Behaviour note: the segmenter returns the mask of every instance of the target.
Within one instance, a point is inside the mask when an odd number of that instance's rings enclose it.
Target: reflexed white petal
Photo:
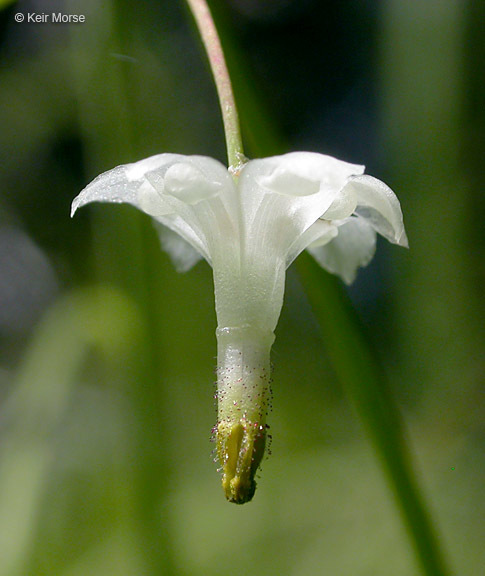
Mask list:
[[[79,207],[91,202],[124,202],[132,204],[153,217],[179,235],[205,258],[211,263],[214,253],[227,242],[237,241],[238,216],[237,195],[233,181],[225,166],[212,158],[201,156],[186,156],[175,154],[160,154],[135,163],[117,167],[101,175],[85,188],[73,202],[72,215]]]
[[[273,249],[286,254],[297,240],[322,214],[328,210],[350,176],[363,173],[364,167],[346,163],[325,155],[307,152],[297,152],[279,156],[250,161],[242,169],[239,182],[242,222],[248,236],[254,237],[260,246],[273,245]]]
[[[219,253],[224,250],[226,245],[233,244],[238,241],[238,208],[237,193],[233,180],[225,166],[212,158],[201,156],[191,156],[171,155],[171,161],[146,173],[146,178],[172,208],[172,214],[159,216],[158,220],[180,235],[203,255],[211,265]]]
[[[170,197],[175,196],[179,199],[191,204],[217,194],[227,185],[232,186],[231,178],[223,165],[212,158],[200,156],[185,156],[177,154],[161,154],[147,158],[135,163],[119,166],[102,174],[93,180],[75,199],[72,206],[72,216],[79,207],[92,202],[130,203],[155,217],[173,212],[174,210],[170,202]],[[165,181],[168,176],[168,186]]]
[[[186,240],[202,253],[211,265],[232,245],[238,244],[239,239],[238,194],[233,180],[225,166],[211,158],[199,156],[189,156],[172,165],[163,174],[151,172],[147,174],[147,179],[157,186],[161,175],[164,179],[164,197],[171,206],[178,218],[169,215],[159,218],[160,222],[177,232]],[[198,244],[194,243],[196,236]]]
[[[297,239],[291,247],[287,256],[286,266],[288,267],[303,250],[309,246],[317,247],[326,244],[338,235],[338,229],[335,224],[324,220],[319,219],[313,224],[301,235]]]
[[[145,173],[150,170],[154,170],[165,164],[176,161],[181,155],[169,154],[161,154],[130,164],[122,165],[103,173],[97,177],[87,186],[81,192],[74,200],[72,204],[71,216],[73,216],[77,209],[91,202],[129,203],[139,208],[153,216],[170,213],[171,209],[151,187],[144,177]]]
[[[166,227],[170,229],[174,233],[180,235],[180,237],[193,247],[196,251],[212,265],[211,257],[206,238],[197,221],[192,222],[193,218],[187,221],[186,217],[183,217],[178,214],[171,214],[158,218],[154,222],[155,226]]]
[[[126,166],[119,166],[98,176],[85,188],[81,192],[73,201],[71,211],[71,216],[73,216],[78,208],[92,202],[108,202],[121,203],[125,202],[133,205],[138,206],[137,192],[141,184],[139,181],[131,181],[126,177]]]
[[[336,225],[327,221],[319,219],[312,225],[308,231],[312,231],[315,235],[311,243],[311,247],[316,247],[324,245],[329,242],[338,235],[338,229]]]
[[[266,158],[261,160],[254,160],[250,162],[255,175],[262,177],[262,185],[279,193],[297,196],[311,194],[323,189],[339,191],[349,176],[363,174],[364,166],[350,164],[332,157],[312,152],[292,152],[284,155]],[[318,189],[298,190],[292,186],[300,180],[309,183],[318,183]]]
[[[345,283],[350,284],[354,281],[358,268],[366,266],[371,260],[375,252],[376,244],[376,232],[365,220],[358,217],[351,217],[338,227],[338,235],[328,243],[322,246],[315,247],[311,245],[307,248],[320,265],[330,272],[339,275]]]
[[[399,201],[393,191],[385,184],[381,181],[368,175],[363,175],[350,178],[345,187],[353,191],[357,197],[357,206],[355,213],[363,218],[380,234],[393,243],[406,247],[408,247],[408,242],[403,223],[403,217]]]
[[[363,174],[364,166],[350,164],[327,155],[309,152],[292,152],[284,155],[249,161],[249,166],[254,177],[259,179],[261,186],[278,193],[293,196],[302,196],[314,194],[318,192],[328,192],[334,197],[350,176]]]
[[[202,255],[190,244],[186,241],[178,234],[158,222],[154,221],[155,227],[158,233],[163,250],[168,253],[174,265],[177,272],[185,272],[189,270],[198,262],[202,259]]]
[[[330,206],[321,217],[327,220],[339,220],[344,219],[352,215],[357,205],[357,197],[353,190],[349,186],[345,186],[338,194]]]

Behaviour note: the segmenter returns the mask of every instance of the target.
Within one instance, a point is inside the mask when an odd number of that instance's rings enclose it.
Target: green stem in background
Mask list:
[[[229,166],[235,173],[244,161],[244,155],[241,135],[238,114],[231,83],[220,40],[211,13],[205,0],[186,0],[193,15],[208,57],[218,93],[224,126]]]
[[[402,421],[397,407],[389,390],[385,377],[353,308],[337,280],[331,277],[306,253],[299,257],[297,264],[304,286],[318,321],[326,345],[326,349],[336,372],[353,403],[387,475],[389,483],[394,493],[418,559],[426,576],[444,576],[448,574],[434,529],[413,474]]]

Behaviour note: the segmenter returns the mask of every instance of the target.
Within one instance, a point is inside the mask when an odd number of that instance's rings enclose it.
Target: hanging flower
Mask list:
[[[398,197],[383,182],[364,174],[364,166],[349,164],[331,157],[309,152],[296,152],[280,156],[248,161],[237,173],[232,173],[219,162],[209,157],[160,154],[135,163],[117,167],[99,176],[81,192],[73,202],[72,213],[89,202],[124,202],[134,205],[154,218],[159,227],[162,245],[172,258],[178,270],[187,270],[203,257],[213,268],[217,319],[218,363],[218,423],[216,427],[217,450],[223,473],[223,487],[227,498],[237,504],[251,500],[255,490],[255,474],[264,452],[270,381],[270,351],[274,338],[274,331],[282,307],[286,268],[306,248],[322,266],[348,283],[354,280],[357,269],[368,264],[374,255],[377,232],[396,245],[408,246]]]

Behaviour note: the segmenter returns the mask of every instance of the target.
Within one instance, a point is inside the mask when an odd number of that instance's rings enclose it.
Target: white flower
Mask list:
[[[394,193],[381,181],[363,174],[365,168],[316,153],[298,152],[248,162],[234,176],[221,163],[208,157],[161,154],[135,163],[117,167],[97,177],[73,202],[72,213],[89,202],[124,202],[132,204],[153,217],[159,224],[162,245],[170,254],[179,270],[187,270],[203,257],[213,268],[218,329],[218,424],[216,429],[218,452],[223,468],[223,486],[229,500],[240,503],[250,500],[255,490],[254,476],[264,451],[267,406],[269,401],[270,351],[283,301],[285,270],[304,249],[308,250],[322,266],[348,283],[353,281],[358,267],[368,265],[375,251],[377,232],[396,245],[407,246],[400,204]]]

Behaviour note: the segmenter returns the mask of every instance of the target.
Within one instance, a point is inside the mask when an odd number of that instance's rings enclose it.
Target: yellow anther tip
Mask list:
[[[243,418],[237,422],[233,423],[225,421],[220,422],[217,428],[217,447],[219,459],[223,468],[222,486],[228,501],[238,504],[243,504],[250,501],[253,497],[256,489],[255,474],[263,456],[266,436],[265,427],[256,423],[251,422]]]

